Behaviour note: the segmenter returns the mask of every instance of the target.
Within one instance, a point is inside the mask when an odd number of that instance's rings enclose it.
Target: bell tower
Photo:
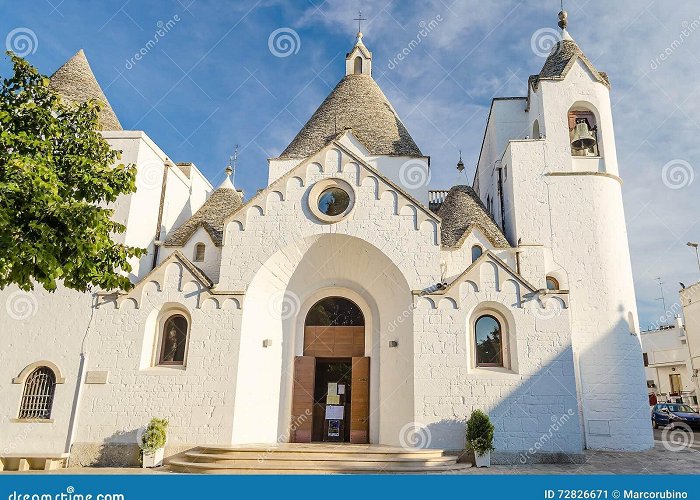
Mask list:
[[[638,324],[636,302],[622,197],[622,181],[619,174],[610,98],[611,87],[607,74],[596,69],[568,32],[568,14],[562,10],[559,15],[560,37],[539,73],[530,77],[523,128],[529,137],[511,143],[501,165],[512,173],[512,222],[508,229],[511,240],[521,242],[524,254],[529,246],[542,245],[546,264],[543,275],[532,276],[544,287],[545,276],[554,276],[563,289],[569,292],[573,352],[575,364],[580,417],[587,449],[647,450],[653,444]]]

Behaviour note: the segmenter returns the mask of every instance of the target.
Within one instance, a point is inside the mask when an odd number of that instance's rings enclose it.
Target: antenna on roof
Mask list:
[[[666,310],[667,312],[666,306],[664,293],[663,288],[663,283],[662,278],[658,277],[656,278],[655,278],[658,282],[660,289],[661,293],[661,297],[656,299],[657,300],[661,300],[663,305],[664,313],[662,316],[662,318],[666,316]],[[664,321],[665,323],[665,320],[661,320]]]

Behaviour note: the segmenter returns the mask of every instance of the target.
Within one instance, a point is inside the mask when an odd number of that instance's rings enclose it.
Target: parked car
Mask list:
[[[669,425],[672,427],[684,427],[684,424],[695,430],[696,429],[700,430],[700,414],[688,405],[675,403],[664,403],[657,404],[653,407],[651,416],[653,428]]]

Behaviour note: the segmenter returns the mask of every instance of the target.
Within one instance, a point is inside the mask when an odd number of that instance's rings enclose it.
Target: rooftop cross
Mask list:
[[[229,164],[226,169],[227,175],[232,175],[232,182],[236,181],[235,180],[235,174],[237,165],[238,155],[238,149],[239,147],[237,143],[235,146],[234,155],[229,158]]]
[[[358,11],[358,18],[353,19],[357,21],[358,21],[358,32],[361,32],[361,23],[363,20],[367,20],[367,19],[362,17],[362,15],[361,11]]]

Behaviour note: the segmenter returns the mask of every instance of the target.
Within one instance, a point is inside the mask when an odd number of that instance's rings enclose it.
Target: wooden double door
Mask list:
[[[304,355],[295,357],[292,412],[290,427],[291,442],[304,443],[320,441],[360,443],[369,443],[369,392],[370,358],[364,355],[364,327],[305,327]],[[337,409],[342,406],[342,419],[328,419],[331,405]],[[329,432],[328,424],[341,426],[336,433]]]

